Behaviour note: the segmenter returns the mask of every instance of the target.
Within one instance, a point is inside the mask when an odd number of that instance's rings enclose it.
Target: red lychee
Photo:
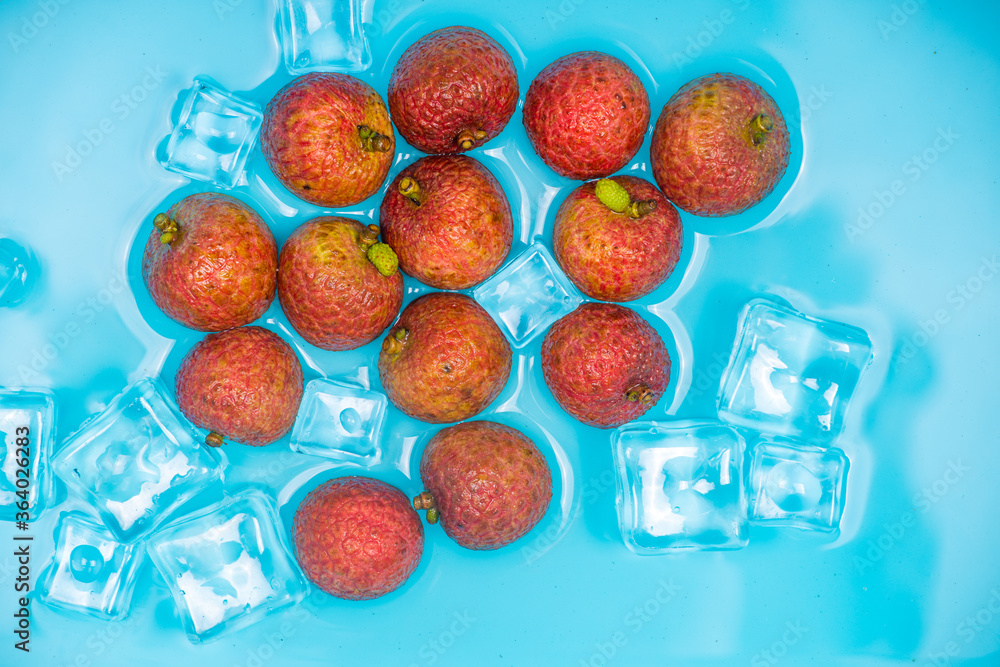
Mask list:
[[[724,216],[736,214],[758,203],[772,191],[786,170],[789,159],[789,134],[783,117],[774,100],[754,82],[733,74],[712,74],[687,83],[666,103],[655,125],[651,146],[651,167],[655,180],[665,195],[681,209],[700,216]]]
[[[225,437],[250,446],[263,446],[275,441],[290,431],[294,423],[303,392],[303,376],[300,363],[292,348],[275,333],[257,326],[247,326],[208,335],[191,349],[182,362],[176,376],[176,396],[178,405],[187,418],[196,425],[211,431],[205,443],[216,446],[220,445]]]
[[[641,416],[659,400],[669,383],[670,360],[663,341],[653,327],[633,310],[616,304],[591,302],[584,304],[552,325],[543,342],[541,356],[543,376],[555,399],[565,411],[583,423],[602,428],[614,428]]]
[[[588,51],[570,54],[555,61],[540,72],[527,91],[522,112],[524,126],[532,146],[545,163],[559,174],[569,178],[583,180],[607,176],[624,167],[640,148],[650,121],[650,108],[648,96],[641,82],[631,69],[619,59],[601,52]]]
[[[167,213],[158,214],[145,247],[142,264],[143,280],[154,302],[168,316],[183,325],[199,331],[220,331],[251,323],[265,312],[274,298],[277,267],[277,249],[274,237],[263,219],[248,204],[228,195],[210,192],[191,195],[174,204]]]
[[[297,510],[294,518],[293,539],[298,562],[309,579],[327,593],[347,600],[365,600],[380,597],[398,588],[408,579],[419,563],[423,549],[423,528],[419,517],[404,494],[393,486],[375,479],[354,476],[335,479],[326,483],[309,493]]]
[[[486,143],[501,132],[515,111],[519,95],[517,75],[513,61],[501,45],[481,31],[466,27],[448,27],[425,35],[405,51],[393,70],[388,89],[388,102],[392,118],[400,134],[414,147],[426,153],[458,153]]]

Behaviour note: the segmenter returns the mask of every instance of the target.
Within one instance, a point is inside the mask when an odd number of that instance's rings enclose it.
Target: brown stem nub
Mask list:
[[[628,401],[634,402],[638,401],[645,405],[649,405],[653,400],[653,393],[647,385],[643,384],[637,384],[630,388],[626,392],[626,397]]]
[[[657,205],[655,200],[651,199],[630,202],[625,212],[632,218],[637,219],[655,210]]]
[[[765,114],[758,114],[749,122],[748,129],[751,141],[754,146],[758,146],[764,142],[767,136],[773,129],[773,122],[769,116]]]
[[[403,327],[398,327],[383,341],[382,350],[384,354],[386,354],[390,361],[394,360],[400,356],[409,336],[409,331]]]
[[[374,244],[378,241],[380,230],[376,224],[369,224],[361,233],[359,241],[363,248],[366,248]]]
[[[418,206],[422,204],[423,198],[423,192],[416,180],[408,176],[402,178],[399,183],[398,188],[399,193],[408,198]]]
[[[478,144],[485,140],[487,136],[486,132],[480,129],[472,130],[468,129],[464,129],[456,136],[456,142],[462,150],[470,150]]]
[[[158,213],[154,219],[153,224],[156,229],[161,232],[161,242],[165,244],[171,244],[176,237],[179,227],[177,222],[164,213]]]
[[[358,125],[358,132],[361,141],[363,149],[369,152],[389,152],[392,148],[392,142],[391,138],[366,125]]]
[[[413,506],[416,511],[426,510],[426,518],[429,524],[434,524],[438,521],[439,513],[434,500],[430,492],[424,491],[413,498]]]
[[[211,447],[219,447],[224,444],[223,435],[217,432],[213,431],[206,436],[205,440],[205,444]]]

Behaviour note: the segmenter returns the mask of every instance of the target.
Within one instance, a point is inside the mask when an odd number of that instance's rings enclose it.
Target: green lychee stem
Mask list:
[[[637,384],[630,388],[626,392],[626,399],[631,402],[640,402],[645,405],[649,405],[653,399],[653,394],[650,388],[644,384]]]
[[[362,232],[359,238],[359,243],[366,249],[377,242],[380,232],[380,230],[378,226],[374,224],[369,224]]]
[[[392,147],[392,142],[389,137],[366,125],[358,125],[358,133],[364,150],[371,152],[388,152]]]
[[[416,511],[426,510],[426,519],[429,524],[436,524],[439,518],[439,512],[433,497],[430,492],[424,491],[413,498],[413,506]]]
[[[485,139],[487,136],[486,132],[480,129],[473,130],[469,129],[464,129],[456,136],[456,144],[463,150],[470,150]]]
[[[768,115],[762,113],[754,117],[749,123],[748,128],[750,139],[754,146],[758,146],[765,142],[767,136],[773,129],[773,122]]]
[[[154,217],[153,224],[155,228],[161,232],[161,242],[165,244],[171,244],[175,239],[179,230],[177,222],[164,213],[159,213]]]
[[[395,274],[398,268],[398,258],[393,249],[388,244],[382,243],[375,243],[368,247],[366,255],[367,257],[383,276],[389,277]]]
[[[423,201],[423,193],[417,181],[411,177],[408,176],[401,179],[398,188],[399,193],[406,197],[419,206]]]
[[[655,200],[650,199],[648,200],[634,201],[630,203],[625,212],[632,218],[637,219],[655,210],[657,205]]]
[[[211,447],[219,447],[224,444],[224,440],[223,435],[217,432],[213,431],[206,436],[205,440],[205,444]]]
[[[398,327],[383,341],[382,350],[392,360],[398,358],[402,353],[409,335],[409,331],[402,327]]]

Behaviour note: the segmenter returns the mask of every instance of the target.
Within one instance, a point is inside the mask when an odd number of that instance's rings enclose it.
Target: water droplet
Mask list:
[[[822,487],[815,475],[802,465],[793,461],[782,461],[772,468],[767,477],[765,489],[769,498],[784,512],[802,512],[810,510],[818,504],[822,495]]]
[[[349,407],[341,412],[340,417],[341,424],[348,433],[353,434],[360,432],[361,428],[361,417],[357,410]]]
[[[95,545],[83,544],[74,548],[70,555],[70,569],[77,580],[84,583],[89,583],[94,581],[99,577],[105,566],[105,560],[100,550]]]
[[[39,273],[37,261],[31,252],[8,238],[0,238],[0,307],[10,307],[17,306],[25,300],[31,291]]]

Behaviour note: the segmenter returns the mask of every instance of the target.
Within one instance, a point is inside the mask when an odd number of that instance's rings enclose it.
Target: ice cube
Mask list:
[[[168,141],[166,159],[162,164],[166,168],[189,177],[213,183],[225,188],[232,188],[238,183],[243,173],[246,160],[254,145],[263,116],[259,106],[232,94],[204,80],[196,79],[181,109],[180,115]]]
[[[780,435],[797,436],[809,441],[831,442],[842,431],[847,408],[862,373],[871,360],[871,341],[863,330],[849,325],[808,317],[788,307],[762,299],[755,299],[748,304],[742,315],[734,351],[723,378],[718,404],[720,417],[733,424]]]
[[[298,452],[338,460],[350,461],[371,466],[381,459],[379,440],[386,417],[387,398],[384,394],[324,379],[317,379],[309,382],[306,386],[291,438],[291,449]]]
[[[515,347],[522,347],[560,318],[572,311],[583,301],[580,294],[561,270],[553,257],[541,243],[536,243],[510,262],[495,275],[473,291],[475,298],[507,332]]]
[[[751,523],[759,525],[786,526],[832,533],[838,529],[846,498],[846,486],[849,461],[843,452],[837,448],[824,449],[794,442],[765,439],[754,448],[750,472],[749,506]]]
[[[128,614],[136,577],[144,560],[144,547],[140,544],[122,543],[116,540],[106,528],[77,512],[72,512],[61,516],[56,531],[56,547],[52,562],[41,576],[37,585],[41,601],[52,607],[79,612],[108,620],[119,620]]]
[[[55,429],[55,405],[53,395],[48,391],[0,390],[0,436],[3,440],[3,447],[0,451],[0,520],[33,522],[42,514],[52,493],[52,474],[49,462],[53,445]]]
[[[308,585],[292,556],[284,529],[272,501],[256,491],[246,491],[192,515],[181,518],[154,535],[150,542],[149,555],[171,591],[190,640],[195,643],[210,641],[223,633],[250,625],[270,613],[300,602],[308,592]]]
[[[620,529],[628,547],[638,554],[653,554],[679,550],[739,549],[747,545],[747,513],[742,471],[745,445],[739,433],[728,425],[712,422],[635,422],[619,427],[612,436],[617,472]]]
[[[38,271],[37,263],[32,253],[9,238],[0,237],[0,307],[11,307],[16,306],[23,302],[31,290],[37,277]]]
[[[362,0],[279,0],[279,22],[278,39],[282,46],[286,68],[293,74],[302,74],[313,71],[331,71],[358,72],[368,69],[372,62],[369,46],[363,30],[362,19]]]
[[[150,533],[176,508],[222,478],[222,467],[217,455],[203,444],[196,430],[180,413],[158,380],[144,378],[127,388],[99,415],[88,421],[64,443],[57,457],[56,472],[68,485],[92,504],[113,534],[121,541],[135,541]]]

